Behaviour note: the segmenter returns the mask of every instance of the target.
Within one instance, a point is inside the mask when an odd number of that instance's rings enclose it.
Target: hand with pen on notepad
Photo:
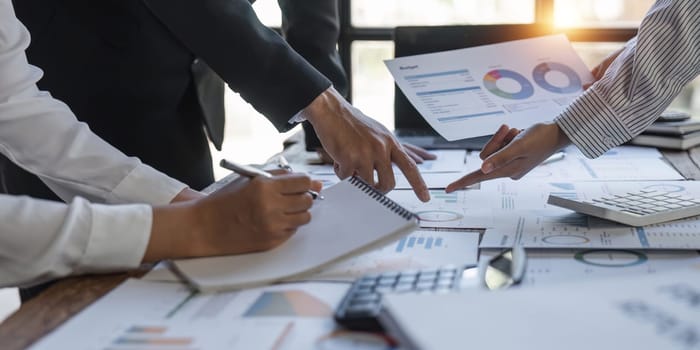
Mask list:
[[[179,204],[179,208],[154,208],[155,213],[153,227],[154,232],[170,232],[170,235],[153,235],[149,250],[144,260],[149,261],[175,257],[179,258],[250,253],[275,248],[291,237],[299,227],[308,223],[311,219],[309,211],[313,203],[311,191],[319,191],[322,186],[320,182],[312,181],[306,174],[292,173],[282,170],[275,170],[272,177],[240,177],[208,196]],[[183,227],[197,228],[184,237],[172,238],[183,231]]]

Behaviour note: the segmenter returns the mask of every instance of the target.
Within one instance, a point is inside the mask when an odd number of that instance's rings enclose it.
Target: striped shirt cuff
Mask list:
[[[614,112],[596,92],[594,88],[590,88],[554,120],[557,124],[586,157],[593,158],[600,156],[609,150],[631,139],[633,135],[619,119]]]

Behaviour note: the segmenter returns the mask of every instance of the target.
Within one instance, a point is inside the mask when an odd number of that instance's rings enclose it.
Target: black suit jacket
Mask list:
[[[348,91],[348,79],[336,47],[340,33],[338,0],[278,0],[282,13],[282,33],[289,45],[330,80],[337,91],[345,97]],[[310,151],[321,148],[321,144],[309,122],[304,124],[306,148]]]
[[[238,92],[281,131],[289,130],[288,120],[329,86],[330,82],[287,45],[281,37],[261,24],[247,0],[15,0],[14,5],[18,16],[29,29],[33,40],[27,52],[29,61],[43,69],[46,74],[38,85],[67,103],[81,120],[86,121],[93,131],[128,155],[137,156],[145,162],[197,189],[203,188],[213,181],[210,156],[204,126],[208,127],[211,138],[220,143],[223,128],[221,91],[211,81],[217,78],[197,58],[209,66],[234,90]],[[7,192],[49,198],[53,195],[33,177],[7,164],[2,169]]]

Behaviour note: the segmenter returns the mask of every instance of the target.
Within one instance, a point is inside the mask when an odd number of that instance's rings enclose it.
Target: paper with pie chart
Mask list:
[[[565,35],[559,34],[456,50],[397,58],[385,62],[399,87],[413,105],[433,128],[448,141],[491,134],[503,123],[512,127],[525,128],[535,123],[552,120],[582,92],[582,85],[593,80],[589,70],[574,50]]]

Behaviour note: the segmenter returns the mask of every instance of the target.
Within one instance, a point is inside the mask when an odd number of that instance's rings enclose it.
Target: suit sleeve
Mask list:
[[[282,38],[259,21],[247,0],[143,0],[152,12],[186,47],[203,60],[226,81],[233,90],[240,93],[242,97],[270,120],[279,131],[285,131],[293,127],[288,122],[294,115],[310,104],[313,100],[330,86],[330,81],[321,74],[286,44]]]

